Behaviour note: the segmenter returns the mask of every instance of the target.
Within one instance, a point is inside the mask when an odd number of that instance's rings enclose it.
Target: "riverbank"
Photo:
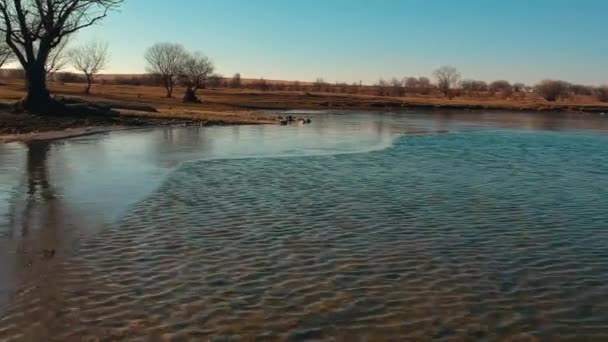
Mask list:
[[[199,91],[200,103],[183,103],[181,90],[175,91],[175,98],[164,98],[164,90],[159,87],[104,85],[94,85],[91,95],[83,95],[81,84],[70,84],[50,83],[51,93],[76,101],[86,101],[110,106],[117,115],[107,116],[102,115],[82,117],[50,117],[13,113],[9,104],[18,101],[24,94],[24,86],[22,81],[11,81],[0,86],[0,98],[4,104],[0,109],[0,140],[17,140],[38,135],[32,134],[52,131],[71,136],[75,129],[83,129],[115,126],[132,127],[185,124],[189,125],[278,124],[277,115],[260,111],[299,110],[372,110],[403,111],[419,109],[430,110],[452,110],[473,111],[477,110],[560,111],[603,114],[608,113],[608,104],[599,102],[590,97],[577,97],[555,102],[547,102],[531,94],[521,94],[512,98],[486,97],[458,97],[451,100],[433,95],[409,95],[405,97],[374,96],[370,95],[290,91],[260,91],[248,89],[204,89]]]

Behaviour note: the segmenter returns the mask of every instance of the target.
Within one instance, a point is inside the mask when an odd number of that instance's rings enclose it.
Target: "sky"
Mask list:
[[[229,77],[238,71],[243,77],[311,81],[321,77],[328,81],[375,83],[381,78],[412,76],[430,76],[433,70],[442,65],[456,66],[464,79],[479,79],[487,81],[502,79],[532,84],[542,79],[551,78],[586,84],[608,84],[608,38],[605,25],[608,14],[608,0],[511,0],[505,1],[473,0],[305,0],[126,0],[118,12],[111,13],[104,22],[81,32],[73,41],[74,45],[93,39],[102,39],[109,43],[111,58],[107,73],[143,73],[146,66],[143,56],[146,48],[157,42],[176,42],[193,51],[201,51],[213,59],[219,73]]]

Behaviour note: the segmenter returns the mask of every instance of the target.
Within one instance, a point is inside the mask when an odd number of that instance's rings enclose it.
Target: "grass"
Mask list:
[[[517,97],[506,99],[498,97],[458,97],[451,100],[435,95],[423,95],[400,97],[379,96],[356,94],[348,94],[289,91],[260,91],[248,89],[202,89],[198,94],[203,101],[199,104],[182,103],[183,90],[178,88],[175,92],[174,98],[166,98],[164,88],[159,87],[94,84],[91,95],[83,95],[83,84],[69,84],[49,83],[52,94],[79,98],[94,102],[124,102],[145,104],[156,108],[158,112],[147,112],[127,110],[120,110],[120,117],[109,120],[109,124],[167,124],[173,122],[184,122],[196,124],[244,124],[277,123],[276,116],[270,113],[260,114],[259,110],[302,109],[396,109],[419,108],[528,110],[562,110],[596,112],[608,112],[608,104],[599,102],[590,97],[578,97],[556,102],[548,102],[531,94],[521,94]],[[44,118],[22,114],[16,120],[16,114],[9,114],[6,109],[0,111],[0,133],[15,133],[59,129],[83,125],[99,125],[100,118],[73,119],[67,118],[62,119]],[[10,81],[0,86],[0,98],[5,103],[17,102],[24,94],[24,85],[22,81]]]

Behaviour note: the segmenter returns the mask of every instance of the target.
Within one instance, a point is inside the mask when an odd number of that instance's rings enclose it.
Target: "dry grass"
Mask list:
[[[476,109],[543,110],[563,110],[597,112],[608,112],[608,106],[589,97],[578,97],[552,103],[543,100],[531,94],[521,94],[516,98],[507,99],[496,97],[458,97],[451,100],[433,95],[424,95],[401,97],[384,97],[358,94],[314,93],[291,91],[269,91],[265,92],[247,89],[210,89],[200,90],[198,95],[204,102],[199,104],[182,103],[183,90],[179,89],[175,90],[175,98],[164,98],[165,92],[163,88],[157,87],[95,84],[92,90],[93,94],[85,96],[83,92],[84,86],[80,84],[67,84],[51,83],[50,88],[53,94],[81,98],[89,101],[100,102],[106,101],[140,103],[155,107],[159,112],[153,113],[123,110],[121,114],[126,118],[136,118],[214,123],[237,124],[277,123],[273,115],[260,115],[259,110],[297,109],[383,109],[431,108]],[[5,103],[18,101],[24,94],[24,85],[22,81],[10,81],[0,86],[0,98]],[[33,124],[36,119],[31,117],[28,124],[14,124],[18,129],[11,129],[11,117],[5,116],[5,120],[0,120],[2,132],[26,131],[28,126]],[[31,130],[39,129],[32,126]]]
[[[51,91],[55,94],[78,97],[95,101],[105,100],[143,103],[156,107],[161,113],[173,116],[193,115],[221,117],[226,116],[237,117],[256,109],[319,109],[336,108],[355,109],[403,107],[489,108],[502,109],[560,110],[564,109],[587,110],[607,109],[608,105],[589,97],[574,97],[564,101],[548,102],[531,94],[525,94],[507,99],[496,97],[457,97],[451,100],[433,95],[420,95],[401,97],[375,96],[371,95],[284,91],[262,91],[247,89],[206,89],[198,91],[203,104],[188,104],[180,101],[184,91],[178,88],[175,92],[175,98],[168,99],[164,97],[165,92],[163,88],[157,87],[117,85],[93,85],[93,95],[83,96],[83,84],[66,84],[50,83]],[[0,98],[10,101],[16,101],[24,95],[23,82],[13,81],[0,87]]]

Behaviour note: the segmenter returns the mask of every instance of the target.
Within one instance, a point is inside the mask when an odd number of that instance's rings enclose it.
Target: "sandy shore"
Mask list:
[[[39,132],[34,132],[18,134],[12,134],[0,135],[0,143],[19,142],[24,142],[46,140],[54,140],[89,135],[108,132],[142,128],[144,127],[121,126],[94,126],[92,127],[84,127],[68,128],[64,130]]]

